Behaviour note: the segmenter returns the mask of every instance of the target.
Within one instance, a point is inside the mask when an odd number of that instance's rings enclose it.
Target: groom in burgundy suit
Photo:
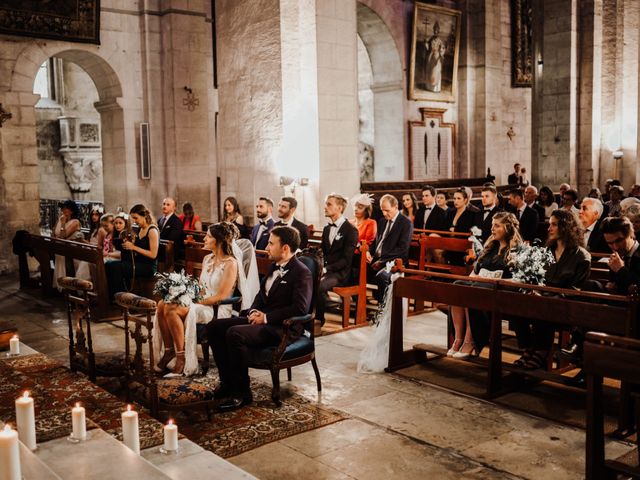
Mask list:
[[[311,271],[293,255],[300,245],[300,236],[296,229],[286,226],[278,226],[271,231],[266,249],[274,263],[261,283],[260,289],[250,309],[241,313],[240,317],[213,320],[207,327],[209,340],[220,376],[220,384],[213,393],[216,399],[226,399],[218,406],[221,411],[232,410],[253,402],[248,371],[249,348],[275,346],[280,343],[282,336],[282,325],[284,320],[309,313],[312,296],[313,283]],[[292,343],[303,333],[302,329],[292,334],[289,339]]]

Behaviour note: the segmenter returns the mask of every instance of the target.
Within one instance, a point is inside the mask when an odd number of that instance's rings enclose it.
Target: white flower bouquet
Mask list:
[[[555,263],[555,259],[552,253],[545,247],[522,244],[510,252],[509,259],[509,265],[512,272],[512,280],[518,282],[536,285],[544,285],[546,271],[551,264]]]
[[[186,307],[191,305],[194,301],[198,301],[202,299],[202,288],[197,279],[190,275],[185,274],[183,269],[181,272],[161,273],[156,274],[156,282],[153,293],[162,297],[163,301],[167,303],[177,304]]]

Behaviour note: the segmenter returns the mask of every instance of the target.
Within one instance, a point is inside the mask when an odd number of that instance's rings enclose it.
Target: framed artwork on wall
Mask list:
[[[409,81],[409,99],[414,100],[425,100],[449,102],[455,102],[461,22],[461,12],[452,9],[416,2],[414,8]]]
[[[409,180],[438,180],[455,178],[456,174],[455,167],[455,151],[456,133],[455,124],[444,122],[443,116],[447,110],[443,108],[420,108],[421,121],[409,121]]]

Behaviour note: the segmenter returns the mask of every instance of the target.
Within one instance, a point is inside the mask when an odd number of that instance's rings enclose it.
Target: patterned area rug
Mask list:
[[[121,425],[120,414],[125,409],[124,392],[117,381],[107,381],[102,388],[90,382],[84,375],[72,372],[64,366],[42,354],[37,354],[0,361],[0,420],[15,423],[15,399],[28,389],[35,400],[37,439],[41,442],[65,436],[70,433],[70,409],[77,402],[81,402],[86,409],[90,428],[99,427],[121,440]],[[283,390],[283,404],[277,409],[271,400],[271,386],[254,381],[252,387],[254,402],[251,406],[223,414],[213,413],[210,421],[203,409],[180,412],[173,415],[180,428],[180,433],[204,448],[224,458],[231,457],[271,442],[337,422],[347,418],[338,412],[320,406],[296,394],[288,394]],[[136,406],[140,414],[140,433],[141,449],[162,445],[162,424],[148,415],[146,409]],[[197,378],[212,389],[217,385],[217,372],[213,368],[206,377]],[[161,412],[163,422],[170,416],[165,412]]]

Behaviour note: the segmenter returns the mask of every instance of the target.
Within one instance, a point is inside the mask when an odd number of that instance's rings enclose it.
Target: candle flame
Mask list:
[[[80,406],[80,402],[76,402],[75,405],[76,408],[79,408]]]
[[[173,423],[174,423],[172,419],[169,419],[168,421],[168,425],[173,425]]]
[[[14,339],[18,339],[19,338],[17,334],[14,334],[12,338]]]
[[[23,397],[25,398],[29,398],[29,392],[28,390],[24,392]]]
[[[127,411],[131,411],[132,409],[131,405],[129,403],[127,406]]]
[[[4,432],[8,432],[12,430],[10,425],[9,424],[5,424],[4,428]]]

